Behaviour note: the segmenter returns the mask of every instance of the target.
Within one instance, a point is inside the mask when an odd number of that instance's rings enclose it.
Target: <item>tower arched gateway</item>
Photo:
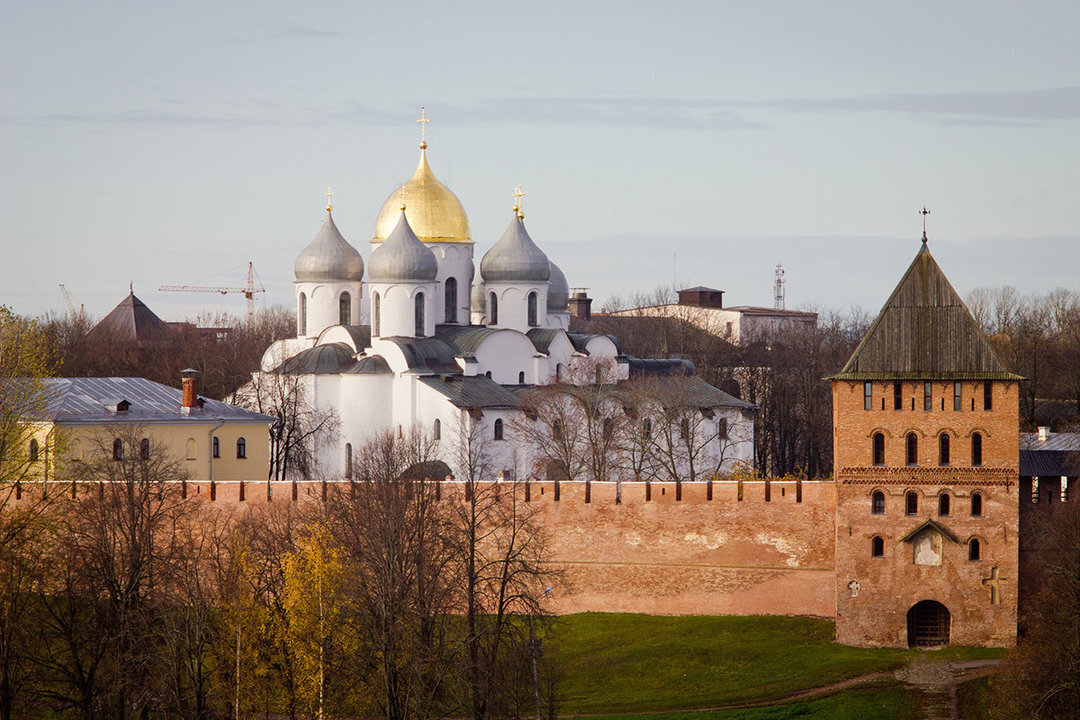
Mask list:
[[[836,492],[836,638],[849,645],[906,647],[946,644],[1007,646],[1015,644],[1017,615],[1018,523],[1018,376],[1005,370],[983,332],[932,257],[924,234],[922,247],[842,371],[832,377]],[[979,433],[979,453],[950,452],[949,439],[968,437]],[[967,538],[987,538],[973,554]],[[919,437],[938,440],[920,449]],[[956,509],[978,506],[979,514]]]
[[[909,647],[934,647],[948,644],[949,638],[951,618],[948,610],[945,605],[934,600],[923,600],[912,606],[907,612],[907,643]]]

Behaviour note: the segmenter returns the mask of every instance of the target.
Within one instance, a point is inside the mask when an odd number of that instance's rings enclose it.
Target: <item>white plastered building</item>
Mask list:
[[[338,437],[316,445],[318,474],[329,480],[348,476],[353,455],[380,432],[421,430],[439,438],[441,458],[455,474],[451,436],[468,426],[490,440],[496,468],[527,474],[534,465],[525,442],[512,432],[525,418],[518,395],[535,386],[572,382],[624,383],[634,374],[687,374],[685,361],[641,361],[623,355],[614,337],[570,332],[568,279],[529,236],[520,207],[515,206],[507,229],[481,260],[479,278],[475,277],[474,248],[465,211],[456,196],[434,176],[426,160],[426,143],[421,143],[420,161],[412,177],[388,197],[378,215],[367,265],[334,224],[330,205],[323,226],[295,260],[297,337],[275,342],[263,355],[262,372],[296,375],[315,411],[332,411],[338,418]],[[753,407],[693,378],[711,392],[696,394],[703,414],[721,419],[738,443],[726,442],[715,454],[724,468],[741,461],[753,461]]]

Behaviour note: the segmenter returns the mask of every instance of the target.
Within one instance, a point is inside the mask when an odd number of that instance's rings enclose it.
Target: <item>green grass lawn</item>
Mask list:
[[[1004,652],[996,649],[956,647],[933,651],[852,648],[833,644],[833,622],[810,618],[757,616],[667,617],[627,614],[588,613],[559,617],[544,645],[556,653],[561,671],[562,713],[613,713],[648,710],[667,711],[779,698],[794,692],[877,671],[895,669],[917,658],[960,659],[999,657]],[[833,717],[811,709],[831,699],[798,704],[810,708],[802,715],[791,714],[796,705],[768,710],[789,714],[727,715],[694,714],[696,719],[737,717],[766,718]],[[662,715],[663,720],[675,720],[680,715]]]

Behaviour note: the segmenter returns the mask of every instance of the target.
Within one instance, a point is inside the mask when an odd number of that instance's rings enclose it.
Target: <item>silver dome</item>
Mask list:
[[[551,265],[547,257],[531,238],[525,228],[522,219],[516,211],[509,226],[500,239],[482,258],[480,269],[481,276],[485,282],[543,282],[549,280]]]
[[[435,281],[438,270],[438,262],[433,252],[421,243],[407,221],[403,209],[398,222],[388,237],[372,251],[369,261],[369,279],[373,282],[392,282],[401,281],[424,282]]]
[[[486,290],[483,285],[484,284],[479,283],[473,286],[471,294],[471,307],[473,312],[486,312]]]
[[[294,264],[294,273],[297,281],[362,281],[364,270],[364,263],[358,251],[346,241],[336,226],[328,210],[326,219],[312,242],[299,253]]]
[[[569,299],[569,289],[568,282],[565,275],[555,263],[551,261],[550,268],[549,288],[547,298],[547,308],[549,312],[563,312],[567,311]]]

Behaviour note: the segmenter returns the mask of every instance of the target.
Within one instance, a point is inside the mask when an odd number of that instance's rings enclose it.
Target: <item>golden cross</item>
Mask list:
[[[522,185],[518,184],[515,188],[513,195],[515,199],[513,208],[516,212],[521,209],[523,204],[522,200],[525,195],[525,193],[522,188]]]
[[[421,133],[422,147],[426,147],[426,124],[431,122],[430,118],[426,117],[426,112],[424,107],[422,105],[420,113],[420,118],[414,121],[421,125]]]
[[[327,204],[326,209],[328,212],[332,210],[331,198],[333,197],[333,192],[329,186],[325,195],[327,198]]]
[[[400,187],[400,196],[401,200],[400,204],[400,208],[403,213],[406,209],[406,198],[407,192],[405,186]]]

